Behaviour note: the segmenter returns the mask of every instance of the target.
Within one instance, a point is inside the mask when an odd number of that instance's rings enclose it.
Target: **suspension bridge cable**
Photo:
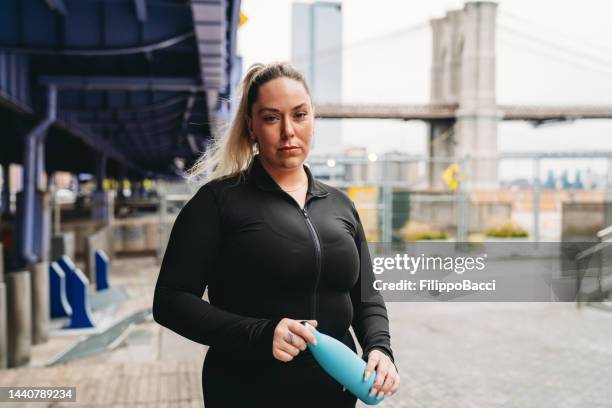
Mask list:
[[[582,46],[586,46],[603,53],[608,54],[612,57],[612,48],[605,47],[603,44],[595,43],[584,38],[573,37],[560,30],[545,26],[536,22],[506,11],[502,9],[500,12],[500,17],[507,17],[513,20],[524,23],[538,30],[543,30],[555,35],[555,38],[561,36]]]
[[[558,42],[549,41],[520,31],[502,24],[497,25],[500,30],[507,32],[517,37],[520,37],[531,42],[540,44],[548,48],[553,49],[580,58],[584,60],[588,60],[593,63],[608,67],[612,65],[612,59],[609,60],[600,58],[583,52],[577,51],[567,47],[558,44]]]
[[[364,38],[348,44],[321,50],[316,52],[308,52],[297,55],[293,62],[307,62],[313,58],[340,54],[348,51],[384,41],[389,41],[396,40],[404,36],[418,32],[429,27],[429,22],[422,22],[417,24],[382,34]]]
[[[544,51],[541,47],[538,49],[534,49],[533,44],[529,42],[527,48],[524,43],[519,45],[519,44],[500,37],[500,40],[523,51],[527,51],[533,54],[541,57],[543,56],[561,63],[583,69],[587,69],[612,78],[612,70],[607,70],[597,66],[589,65],[586,63],[551,53],[547,47]]]

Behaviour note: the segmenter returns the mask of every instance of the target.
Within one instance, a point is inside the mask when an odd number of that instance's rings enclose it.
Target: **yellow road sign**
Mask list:
[[[240,13],[239,26],[240,27],[242,26],[248,21],[248,17],[241,11]]]
[[[459,166],[455,163],[450,164],[442,174],[441,178],[448,186],[452,190],[456,189],[461,179],[461,174]]]

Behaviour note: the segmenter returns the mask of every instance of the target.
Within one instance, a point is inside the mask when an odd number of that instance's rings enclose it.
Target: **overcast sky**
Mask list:
[[[557,1],[551,0],[508,0],[498,2],[497,61],[497,97],[500,104],[612,104],[612,3],[608,0]],[[426,2],[391,0],[364,1],[348,0],[342,2],[343,22],[343,101],[359,103],[426,103],[429,99],[429,73],[431,62],[431,32],[426,23],[432,18],[443,16],[447,10],[463,7],[464,2],[455,0],[430,0]],[[599,120],[535,128],[525,123],[503,123],[499,126],[498,145],[500,151],[535,150],[543,151],[612,150],[612,121]],[[291,0],[242,0],[242,9],[249,20],[239,31],[239,51],[244,59],[244,70],[253,63],[289,59],[291,35]],[[424,153],[426,144],[426,126],[419,122],[352,120],[343,124],[343,140],[346,145],[360,145],[379,153],[393,148],[415,153]],[[605,162],[579,161],[573,167],[591,166],[600,171],[606,171]],[[389,38],[383,35],[401,30],[405,31]],[[568,167],[567,161],[547,165]],[[423,29],[407,30],[421,24]]]

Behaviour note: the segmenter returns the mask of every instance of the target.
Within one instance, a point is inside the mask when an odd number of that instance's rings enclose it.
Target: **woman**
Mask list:
[[[205,407],[354,407],[357,399],[322,370],[308,349],[306,342],[314,342],[314,336],[299,322],[306,319],[320,331],[341,340],[355,351],[355,344],[348,328],[352,325],[367,362],[366,377],[376,370],[377,377],[371,391],[380,397],[395,393],[399,386],[399,377],[393,361],[386,309],[381,295],[372,288],[373,275],[363,229],[354,205],[344,193],[315,179],[304,164],[311,146],[314,123],[314,112],[307,85],[302,75],[287,63],[252,66],[244,79],[239,109],[226,137],[213,146],[194,166],[191,173],[198,176],[210,171],[209,180],[182,209],[175,222],[162,264],[154,295],[153,314],[156,321],[189,339],[210,346],[205,359],[202,377]],[[201,299],[207,287],[210,304]]]

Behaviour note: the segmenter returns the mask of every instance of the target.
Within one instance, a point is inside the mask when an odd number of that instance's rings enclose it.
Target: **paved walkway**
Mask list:
[[[183,338],[152,321],[136,326],[128,335],[120,346],[111,351],[52,367],[41,367],[45,362],[77,341],[80,336],[53,336],[47,343],[33,346],[30,366],[0,371],[0,386],[77,386],[77,403],[53,403],[6,404],[11,407],[160,407],[202,407],[201,371],[206,347]],[[117,259],[113,264],[109,280],[111,285],[124,287],[130,297],[112,312],[117,319],[151,306],[154,286],[159,268],[154,258]]]
[[[592,308],[577,309],[574,304],[526,303],[389,303],[393,345],[402,380],[401,392],[377,406],[394,407],[612,407],[612,313]],[[12,404],[6,406],[127,407],[202,407],[201,382],[201,365],[207,348],[183,338],[153,322],[148,322],[135,327],[120,346],[114,350],[59,366],[42,368],[36,367],[75,341],[75,337],[53,337],[46,344],[34,346],[31,366],[0,371],[0,385],[57,385],[77,387],[77,403],[53,404],[46,403]],[[131,297],[115,311],[117,316],[124,316],[151,305],[153,288],[158,270],[153,257],[115,261],[110,284],[124,286]]]
[[[401,392],[380,407],[557,407],[612,407],[612,313],[588,307],[578,310],[574,304],[552,303],[394,303],[388,305],[392,320],[392,339],[403,381]]]
[[[45,368],[20,368],[0,372],[0,383],[4,386],[11,385],[28,386],[76,386],[77,403],[33,403],[25,404],[11,403],[5,405],[12,407],[111,407],[115,408],[132,407],[158,407],[195,408],[202,407],[201,374],[201,363],[194,361],[154,362],[138,363],[109,361],[111,362],[81,362]]]

